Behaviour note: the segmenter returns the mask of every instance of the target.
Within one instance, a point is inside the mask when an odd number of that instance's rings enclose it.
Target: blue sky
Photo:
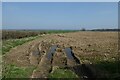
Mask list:
[[[1,0],[4,2],[119,2],[119,0]]]
[[[2,5],[2,28],[5,29],[79,29],[84,28],[88,29],[101,28],[117,28],[118,26],[118,3],[112,2],[72,2],[70,3],[66,2],[43,2],[45,3],[41,2],[3,2]]]

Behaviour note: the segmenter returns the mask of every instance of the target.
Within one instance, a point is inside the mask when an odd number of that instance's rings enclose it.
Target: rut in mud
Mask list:
[[[69,69],[73,71],[80,77],[81,77],[80,68],[82,67],[74,67],[77,66],[81,66],[80,61],[78,58],[77,59],[74,53],[73,53],[71,48],[70,47],[66,47],[62,45],[47,43],[49,42],[40,41],[42,42],[38,43],[32,45],[28,47],[28,51],[25,51],[21,52],[21,55],[14,54],[17,55],[16,58],[11,59],[11,56],[13,57],[13,55],[9,56],[6,57],[6,59],[10,59],[9,62],[10,60],[17,64],[21,66],[35,66],[36,68],[33,72],[31,76],[31,78],[47,78],[49,74],[55,70],[55,67],[58,67],[64,69]],[[27,65],[24,65],[25,64]]]
[[[36,68],[37,69],[33,70],[33,72],[31,76],[31,78],[47,78],[50,73],[53,72],[55,67],[58,67],[64,69],[69,69],[73,71],[80,77],[82,77],[78,75],[81,74],[80,72],[76,72],[76,71],[80,70],[80,67],[73,68],[76,66],[80,66],[81,64],[80,65],[80,61],[79,59],[75,57],[74,53],[73,53],[71,48],[70,47],[66,47],[62,45],[51,44],[47,42],[42,41],[39,43],[37,43],[33,45],[28,48],[29,51],[25,52],[27,51],[24,51],[25,53],[20,52],[23,54],[21,56],[24,57],[25,55],[28,57],[20,60],[19,61],[18,58],[14,58],[12,61],[16,61],[13,63],[21,64],[21,66],[24,66],[20,63],[24,63],[25,64],[26,62],[26,60],[29,65],[26,66],[35,66]],[[9,59],[10,59],[10,55],[9,57],[6,58]],[[19,55],[17,55],[18,57],[20,56]],[[18,60],[14,60],[16,59]]]
[[[53,71],[55,66],[59,67],[60,68],[66,68],[71,66],[71,67],[81,63],[79,61],[74,55],[74,54],[70,48],[65,48],[64,50],[64,46],[62,49],[59,44],[59,48],[57,45],[51,45],[48,50],[49,51],[44,51],[47,53],[44,53],[44,54],[40,61],[39,60],[39,64],[37,66],[36,70],[33,71],[32,78],[42,78],[40,77],[45,78],[47,78],[48,74]],[[36,60],[38,60],[37,57]],[[67,53],[66,51],[67,49]]]
[[[26,43],[22,45],[16,47],[11,50],[10,51],[9,53],[5,55],[3,59],[4,59],[5,64],[14,64],[18,66],[19,67],[25,67],[29,68],[31,66],[37,67],[33,70],[33,73],[28,77],[37,78],[47,78],[50,73],[55,72],[53,71],[57,68],[68,69],[73,71],[74,72],[81,78],[91,80],[88,78],[94,78],[99,77],[99,75],[95,74],[99,72],[93,70],[94,67],[90,67],[93,65],[90,65],[90,61],[85,59],[86,60],[80,59],[83,58],[90,58],[94,57],[99,56],[106,59],[107,58],[103,55],[106,54],[109,56],[111,52],[116,53],[114,52],[118,49],[116,47],[117,37],[113,36],[116,34],[114,33],[95,33],[89,32],[87,33],[77,32],[75,33],[71,33],[60,35],[61,34],[46,35],[46,36],[39,39],[37,39],[31,42]],[[94,37],[92,36],[95,35]],[[117,49],[115,50],[112,49]],[[113,50],[113,51],[109,51],[112,50]],[[77,34],[77,38],[76,36]],[[112,48],[111,46],[112,44]],[[105,35],[106,34],[108,35]],[[106,36],[103,36],[104,35]]]

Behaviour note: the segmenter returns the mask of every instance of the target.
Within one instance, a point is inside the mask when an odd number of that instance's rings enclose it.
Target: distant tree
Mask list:
[[[84,28],[82,28],[81,31],[86,31],[86,29]]]
[[[120,29],[92,29],[94,30],[90,30],[93,31],[120,31]]]

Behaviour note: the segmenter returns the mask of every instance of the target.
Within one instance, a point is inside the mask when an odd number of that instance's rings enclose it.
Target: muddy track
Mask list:
[[[114,35],[117,33],[107,33],[85,32],[87,33],[81,32],[76,32],[76,33],[58,34],[46,35],[41,38],[40,38],[16,47],[12,49],[12,50],[3,57],[5,64],[14,64],[20,67],[28,67],[32,66],[36,67],[36,68],[30,76],[30,77],[35,78],[47,78],[49,73],[52,73],[55,69],[60,68],[70,69],[71,70],[75,72],[80,78],[90,80],[94,80],[96,76],[95,74],[97,73],[91,67],[90,63],[86,64],[87,63],[83,63],[81,58],[87,56],[85,57],[91,56],[89,57],[96,55],[100,56],[103,55],[105,49],[109,48],[109,50],[111,49],[112,51],[112,47],[109,47],[112,45],[113,47],[114,48],[117,49],[115,45],[112,44],[111,43],[117,44],[117,37]],[[81,57],[81,54],[83,56]],[[97,50],[92,50],[95,49]],[[93,36],[94,34],[94,38]],[[102,54],[100,54],[101,52]],[[104,35],[106,36],[103,36]],[[100,51],[97,51],[98,50]]]
[[[47,78],[48,74],[53,71],[54,71],[55,67],[62,68],[72,67],[78,64],[80,64],[79,60],[75,57],[73,52],[72,52],[70,48],[65,48],[65,50],[63,46],[62,48],[60,45],[52,45],[48,43],[49,45],[46,44],[46,47],[51,46],[48,48],[50,49],[46,49],[45,47],[45,51],[43,52],[47,52],[42,54],[44,54],[42,58],[41,59],[40,61],[38,58],[38,56],[41,57],[38,55],[39,56],[35,55],[39,53],[33,53],[35,54],[31,56],[35,59],[29,60],[31,61],[30,63],[36,66],[37,65],[38,65],[36,69],[36,70],[33,71],[32,78]],[[68,49],[67,53],[66,50],[66,49]],[[36,63],[39,61],[39,64]],[[42,45],[41,48],[43,47]],[[39,52],[41,52],[40,50]],[[35,56],[37,57],[34,57]]]
[[[53,72],[56,68],[63,68],[73,70],[78,76],[79,74],[80,73],[76,73],[76,67],[74,70],[74,66],[78,66],[81,65],[80,62],[80,60],[76,58],[70,47],[66,47],[62,45],[57,44],[56,46],[56,44],[52,44],[48,42],[43,41],[39,42],[29,46],[30,47],[25,47],[28,49],[25,51],[20,53],[23,53],[18,55],[16,52],[17,57],[16,55],[17,58],[12,59],[13,63],[16,63],[22,66],[35,66],[36,68],[37,69],[33,70],[33,72],[31,76],[31,78],[47,78],[49,73]],[[11,56],[6,56],[5,60],[6,59],[10,59]],[[27,62],[27,65],[22,65],[25,64],[26,64]]]
[[[33,72],[31,76],[31,78],[47,78],[49,74],[50,73],[54,71],[54,70],[58,68],[62,68],[69,69],[73,71],[80,77],[81,77],[81,73],[79,71],[81,67],[74,67],[76,66],[80,66],[81,64],[80,65],[80,60],[77,58],[75,56],[70,47],[66,47],[62,45],[57,44],[56,46],[56,44],[52,44],[48,42],[43,41],[39,42],[29,46],[30,47],[26,47],[27,49],[26,51],[22,50],[24,51],[19,52],[18,51],[19,55],[17,53],[14,55],[17,55],[16,58],[12,59],[13,63],[14,63],[18,64],[22,66],[35,66],[36,68]],[[8,56],[4,59],[10,59],[11,56],[14,56],[12,55],[10,56]],[[24,65],[25,64],[27,65]]]

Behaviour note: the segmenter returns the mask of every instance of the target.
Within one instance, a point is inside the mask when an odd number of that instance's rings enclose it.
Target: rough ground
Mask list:
[[[49,73],[53,72],[55,69],[60,68],[65,68],[69,69],[73,71],[81,78],[93,78],[100,77],[102,76],[98,73],[97,72],[94,67],[94,63],[96,63],[96,61],[100,61],[115,60],[117,56],[118,44],[118,39],[117,32],[75,32],[73,33],[55,34],[49,34],[39,38],[33,41],[29,42],[26,43],[20,46],[18,46],[12,49],[5,55],[3,61],[4,59],[5,64],[15,64],[18,66],[22,67],[26,67],[35,66],[36,68],[30,76],[30,77],[35,78],[47,78]],[[65,51],[65,48],[69,48],[72,50],[70,51],[72,54],[73,58],[71,58],[70,60]],[[51,47],[53,46],[55,45],[58,47],[54,50],[56,51],[51,52]],[[48,57],[51,56],[53,57]],[[99,75],[101,76],[98,76]]]

